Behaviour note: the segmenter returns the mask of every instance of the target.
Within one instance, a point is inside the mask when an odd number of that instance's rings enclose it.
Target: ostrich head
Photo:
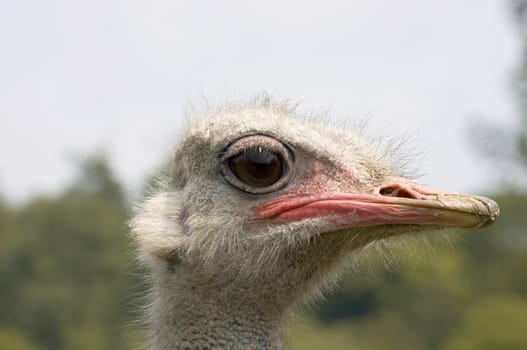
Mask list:
[[[182,283],[204,300],[210,298],[248,305],[253,309],[261,307],[279,314],[295,302],[315,294],[335,277],[355,250],[397,236],[450,227],[469,229],[479,228],[493,222],[499,213],[496,203],[487,198],[439,192],[419,185],[403,176],[387,154],[354,134],[329,126],[325,123],[296,116],[294,108],[264,100],[257,103],[226,107],[209,113],[188,128],[177,148],[173,167],[163,188],[142,204],[133,220],[133,232],[143,260],[153,271],[155,278],[164,280],[163,289],[170,289],[172,275],[178,282],[172,287],[179,291]]]

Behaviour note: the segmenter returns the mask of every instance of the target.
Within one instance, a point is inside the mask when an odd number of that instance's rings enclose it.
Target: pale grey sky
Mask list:
[[[175,142],[186,102],[202,95],[213,102],[266,91],[278,97],[302,100],[305,109],[331,108],[337,119],[367,116],[370,120],[370,132],[375,135],[415,135],[415,149],[424,153],[417,164],[424,175],[420,181],[439,188],[462,192],[490,188],[495,179],[486,173],[490,170],[470,148],[466,122],[478,115],[500,123],[512,123],[515,107],[510,92],[510,80],[518,59],[519,45],[505,0],[498,0],[398,0],[317,1],[313,0],[140,1],[0,0],[0,193],[13,200],[23,200],[35,193],[54,193],[72,177],[72,155],[87,154],[101,147],[109,151],[114,169],[132,190],[136,190],[147,173],[165,157]]]

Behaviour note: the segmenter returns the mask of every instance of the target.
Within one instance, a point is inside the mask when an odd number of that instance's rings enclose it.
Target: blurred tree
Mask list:
[[[81,196],[86,195],[101,197],[113,202],[117,205],[122,207],[126,206],[125,201],[124,191],[121,185],[115,177],[109,165],[107,155],[103,151],[80,160],[78,166],[79,170],[76,178],[65,193],[72,196],[79,195]]]
[[[447,350],[518,350],[527,348],[527,333],[526,329],[527,321],[527,299],[514,296],[503,295],[489,300],[482,300],[468,310],[461,327],[453,332],[453,336],[448,340],[442,349]]]
[[[0,205],[0,222],[5,235],[1,235],[0,256],[1,277],[7,281],[0,283],[0,329],[4,325],[21,330],[43,349],[126,349],[131,347],[125,325],[130,319],[126,299],[136,278],[132,275],[126,235],[127,208],[121,186],[115,179],[104,157],[91,157],[81,164],[78,177],[68,190],[56,198],[36,198],[24,207],[13,210]]]
[[[37,350],[41,349],[34,344],[18,331],[14,329],[4,328],[0,328],[0,350]]]
[[[475,144],[481,154],[486,158],[492,161],[494,170],[501,170],[501,177],[516,186],[521,186],[524,190],[527,189],[527,0],[510,0],[512,5],[513,12],[522,45],[523,56],[520,64],[516,72],[513,86],[516,97],[518,108],[518,123],[513,127],[502,127],[498,125],[486,123],[481,120],[474,122],[471,128],[471,132],[475,140]]]

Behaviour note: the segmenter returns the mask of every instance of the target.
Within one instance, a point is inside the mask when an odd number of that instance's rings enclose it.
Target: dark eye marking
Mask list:
[[[259,135],[251,135],[239,139],[228,146],[223,156],[221,172],[225,179],[233,186],[245,192],[259,194],[272,192],[282,188],[286,185],[291,175],[293,164],[293,157],[289,148],[281,142],[269,136]]]
[[[258,146],[256,147],[252,147],[240,154],[229,159],[229,167],[231,171],[236,177],[249,186],[258,187],[267,187],[275,183],[279,180],[283,173],[284,161],[281,156],[281,155]]]

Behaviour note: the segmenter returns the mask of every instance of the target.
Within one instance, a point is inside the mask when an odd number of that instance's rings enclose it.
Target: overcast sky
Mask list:
[[[35,193],[55,193],[71,178],[74,168],[73,158],[104,148],[110,155],[114,169],[132,190],[137,190],[144,176],[165,157],[176,140],[186,102],[204,96],[212,102],[266,91],[280,98],[288,97],[302,101],[305,109],[332,109],[336,119],[369,117],[371,133],[383,135],[413,135],[415,151],[424,153],[416,164],[424,175],[420,181],[438,188],[464,192],[490,188],[496,179],[487,173],[491,170],[470,147],[468,121],[483,118],[500,123],[511,123],[514,117],[514,103],[510,88],[513,71],[518,62],[519,45],[506,0],[397,0],[314,1],[310,0],[142,1],[0,0],[0,193],[12,200],[24,200]]]

